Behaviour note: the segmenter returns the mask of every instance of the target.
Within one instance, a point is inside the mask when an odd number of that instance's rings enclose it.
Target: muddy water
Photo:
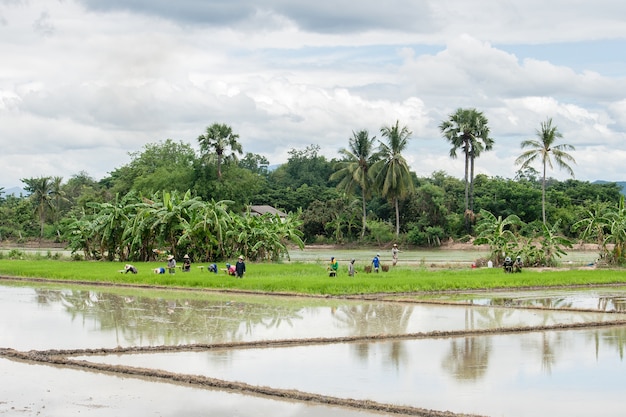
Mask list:
[[[162,369],[177,373],[205,375],[221,379],[342,397],[465,413],[496,416],[589,416],[601,409],[603,416],[623,416],[623,387],[621,381],[626,371],[626,366],[621,354],[626,346],[626,329],[613,329],[542,332],[489,336],[368,343],[357,343],[277,348],[143,354],[80,358],[110,364]]]
[[[145,380],[41,365],[24,364],[0,358],[0,416],[36,416],[63,417],[83,415],[98,417],[124,416],[199,417],[265,416],[269,417],[282,416],[314,417],[318,416],[341,417],[375,417],[381,414],[350,409],[246,395],[229,391],[194,388],[182,385]]]
[[[417,300],[439,301],[450,303],[489,306],[518,307],[535,307],[549,309],[568,309],[613,312],[626,312],[626,287],[618,286],[607,286],[603,287],[589,288],[552,289],[527,291],[523,290],[515,291],[505,290],[501,291],[473,293],[434,294],[412,297],[410,299]],[[389,297],[389,299],[408,299],[408,297]]]
[[[0,414],[70,416],[83,412],[90,415],[276,415],[333,416],[372,415],[373,410],[392,410],[399,415],[448,416],[443,410],[492,416],[587,415],[602,409],[605,416],[618,409],[621,376],[625,372],[622,356],[626,342],[626,316],[604,306],[617,305],[626,294],[626,289],[579,291],[511,293],[500,298],[524,300],[530,307],[544,299],[577,299],[572,303],[552,303],[550,309],[524,308],[521,302],[493,302],[503,294],[467,294],[447,300],[440,297],[435,303],[401,302],[230,295],[187,291],[162,291],[0,283],[0,382]],[[101,355],[86,355],[88,349],[99,349]],[[307,399],[292,403],[288,398],[300,398],[303,392]],[[51,349],[74,349],[78,352],[47,351]],[[148,355],[140,349],[159,351]]]
[[[39,349],[104,348],[234,342],[264,340],[347,337],[363,337],[379,335],[397,335],[446,331],[484,330],[496,328],[511,328],[611,321],[616,320],[615,314],[587,312],[533,311],[518,309],[498,309],[476,306],[438,306],[377,301],[323,300],[325,299],[199,294],[194,292],[90,289],[86,287],[37,287],[0,285],[0,316],[8,318],[19,316],[19,320],[6,319],[0,320],[0,346],[21,350]]]

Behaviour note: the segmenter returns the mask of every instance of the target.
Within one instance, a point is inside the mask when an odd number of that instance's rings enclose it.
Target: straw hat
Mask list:
[[[244,259],[243,256],[240,255],[238,258],[238,259],[243,260]]]
[[[171,260],[175,258],[174,257],[173,255],[169,255],[167,258],[167,260]]]
[[[189,259],[189,255],[187,254],[185,254],[183,258],[185,259]]]

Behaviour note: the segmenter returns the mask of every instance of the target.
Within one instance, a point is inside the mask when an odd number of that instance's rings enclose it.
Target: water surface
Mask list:
[[[492,308],[483,306],[427,305],[381,301],[360,301],[274,296],[247,296],[184,291],[150,291],[134,289],[112,289],[83,286],[63,287],[12,285],[0,285],[0,346],[22,350],[39,349],[104,348],[234,342],[247,342],[261,340],[376,336],[381,335],[399,335],[440,331],[457,331],[614,321],[621,318],[613,314],[586,312],[536,311],[531,310]]]
[[[571,417],[595,415],[600,409],[602,416],[623,416],[623,388],[621,382],[626,371],[623,353],[626,343],[626,328],[539,332],[515,334],[422,340],[408,340],[274,348],[122,355],[101,357],[88,356],[79,358],[109,364],[155,368],[178,373],[202,375],[215,378],[283,389],[295,389],[306,392],[431,409],[494,416],[522,417],[560,415]]]

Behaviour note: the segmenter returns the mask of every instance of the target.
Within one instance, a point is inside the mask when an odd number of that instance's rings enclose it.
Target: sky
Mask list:
[[[364,129],[381,140],[380,128],[398,123],[413,132],[404,155],[412,170],[424,178],[441,169],[454,177],[463,178],[463,158],[450,159],[450,144],[442,138],[438,126],[459,108],[475,108],[486,115],[495,145],[476,160],[476,173],[514,179],[523,139],[535,139],[541,123],[551,118],[563,136],[557,143],[573,145],[575,179],[622,181],[626,145],[626,2],[611,0],[375,0],[319,0],[312,2],[289,0],[0,0],[0,187],[24,186],[20,179],[58,175],[66,180],[83,171],[98,181],[132,160],[128,154],[168,139],[189,143],[199,151],[197,139],[211,123],[227,123],[238,136],[244,151],[265,156],[272,165],[287,162],[290,150],[318,144],[320,154],[330,159],[347,146],[352,133]],[[547,175],[564,181],[569,174],[555,166]]]

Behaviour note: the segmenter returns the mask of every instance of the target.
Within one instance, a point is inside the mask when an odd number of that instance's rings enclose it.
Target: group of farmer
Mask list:
[[[503,269],[505,273],[521,272],[522,270],[523,265],[522,263],[521,256],[517,256],[515,261],[512,260],[512,258],[507,256],[504,261],[503,264]]]
[[[380,253],[377,253],[372,260],[370,265],[366,266],[366,271],[378,273],[381,267]],[[330,278],[331,277],[336,277],[339,269],[339,265],[337,259],[333,256],[330,261],[328,268]],[[392,265],[396,266],[398,259],[398,253],[400,252],[397,244],[393,244],[392,251]],[[352,277],[356,274],[355,265],[355,259],[354,258],[349,261],[348,267],[348,276]]]
[[[237,262],[233,265],[227,263],[224,271],[229,275],[235,276],[237,278],[243,278],[246,271],[246,267],[243,256],[239,256]],[[163,274],[167,271],[171,274],[175,274],[177,266],[175,258],[172,254],[167,257],[167,263],[165,267],[158,267],[152,270],[156,274]],[[188,254],[185,254],[183,258],[183,263],[181,267],[181,272],[190,272],[191,268],[191,259]],[[119,272],[138,274],[138,270],[133,264],[126,264],[124,269]],[[216,263],[208,265],[207,270],[210,272],[218,273],[218,268]]]

